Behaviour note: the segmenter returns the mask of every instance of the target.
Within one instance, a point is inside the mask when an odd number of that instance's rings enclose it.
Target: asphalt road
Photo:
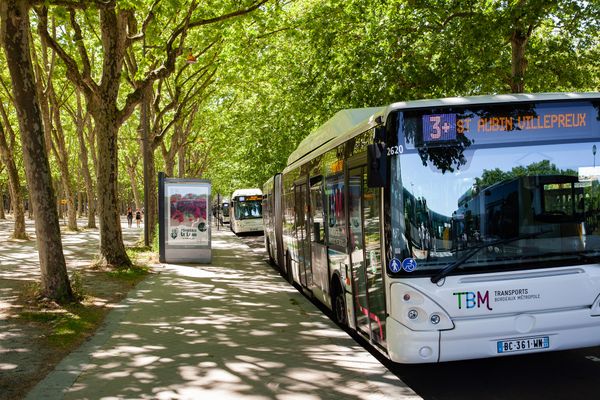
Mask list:
[[[600,389],[597,385],[600,379],[600,347],[587,348],[574,350],[475,360],[421,365],[404,365],[392,363],[370,347],[359,335],[349,332],[353,337],[373,354],[392,372],[425,399],[455,400],[478,399],[552,399],[563,400],[582,399],[591,400],[600,399]],[[256,251],[264,247],[264,237],[261,235],[241,236],[240,240]]]

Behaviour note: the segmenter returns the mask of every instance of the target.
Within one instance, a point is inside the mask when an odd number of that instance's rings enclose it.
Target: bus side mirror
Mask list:
[[[385,126],[381,125],[375,128],[374,139],[375,142],[381,142],[385,141],[386,137],[386,131]]]
[[[383,187],[386,185],[387,177],[387,149],[385,143],[369,144],[367,150],[367,160],[368,168],[367,179],[368,187],[372,188]]]

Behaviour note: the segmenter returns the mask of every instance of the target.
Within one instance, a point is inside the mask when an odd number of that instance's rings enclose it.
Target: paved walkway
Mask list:
[[[104,325],[92,339],[63,360],[52,373],[29,393],[28,399],[275,399],[286,400],[307,399],[386,399],[419,398],[414,392],[334,324],[263,261],[264,256],[252,251],[229,232],[213,233],[213,264],[196,266],[164,264],[155,268],[157,272],[136,287],[117,309],[110,313]]]
[[[26,231],[29,236],[30,240],[19,240],[9,239],[13,232],[14,220],[0,220],[0,266],[0,279],[35,281],[39,280],[40,272],[34,221],[26,218]],[[78,225],[81,230],[77,232],[63,231],[62,236],[63,250],[69,271],[82,267],[87,267],[99,253],[99,230],[83,228],[87,223],[87,218],[79,218]],[[140,240],[143,234],[143,226],[139,228],[134,226],[128,229],[125,217],[120,217],[124,243],[130,247]],[[65,224],[61,221],[61,228],[65,228]]]
[[[19,389],[12,382],[29,382],[41,371],[47,368],[48,358],[55,354],[44,346],[43,333],[30,324],[25,324],[10,317],[21,302],[17,298],[29,286],[40,281],[39,259],[35,237],[34,220],[26,219],[26,230],[32,240],[8,240],[14,229],[14,220],[0,220],[0,399],[14,399]],[[78,232],[65,231],[62,235],[63,248],[69,274],[82,269],[85,277],[85,269],[92,263],[99,253],[99,229],[83,229]],[[126,219],[122,218],[123,237],[127,245],[133,245],[139,241],[142,230],[135,227],[127,228]],[[115,288],[106,286],[99,292],[111,290],[123,290],[117,284]],[[80,227],[86,226],[87,219],[80,219],[78,223]],[[95,298],[96,303],[101,303],[105,299]],[[63,223],[60,227],[65,228]]]
[[[38,282],[40,278],[40,270],[35,231],[34,221],[26,218],[26,230],[31,240],[8,240],[13,231],[13,220],[0,220],[0,280],[2,284],[0,288],[0,327],[8,309],[12,307],[12,303],[18,294],[23,282]],[[63,232],[62,237],[63,250],[69,273],[81,268],[88,267],[99,254],[99,229],[83,229],[77,232]],[[125,244],[130,246],[138,242],[143,234],[143,228],[127,227],[126,217],[121,218],[123,237]],[[81,228],[87,224],[87,219],[79,219],[77,225]]]

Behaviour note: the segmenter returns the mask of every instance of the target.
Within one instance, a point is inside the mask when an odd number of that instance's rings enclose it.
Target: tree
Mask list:
[[[19,174],[14,156],[17,152],[16,134],[13,128],[6,108],[0,99],[0,113],[1,117],[0,128],[0,159],[6,167],[8,178],[8,184],[14,219],[14,227],[12,237],[16,239],[28,239],[25,224],[25,215],[23,203],[23,196]],[[5,90],[10,102],[13,100],[6,85],[2,79],[2,85]]]
[[[211,82],[216,72],[215,61],[216,55],[210,56],[210,51],[218,41],[213,41],[200,52],[192,56],[195,64],[205,56],[209,55],[209,60],[192,72],[188,71],[193,63],[185,63],[177,65],[173,75],[166,76],[158,80],[154,91],[147,91],[141,104],[140,139],[144,156],[144,185],[147,210],[145,210],[145,226],[148,240],[154,236],[157,217],[157,197],[156,182],[152,177],[156,176],[155,159],[156,149],[160,147],[165,161],[166,172],[168,176],[173,176],[174,157],[180,147],[184,145],[189,132],[181,128],[182,121],[191,115],[192,119],[196,112],[190,111],[190,103],[194,103],[191,107],[196,109],[202,101],[201,94]],[[126,65],[128,80],[134,89],[138,85],[133,78],[140,70],[133,56],[128,58]],[[131,177],[131,184],[135,196],[137,192],[135,180],[135,160],[125,160]],[[172,129],[176,133],[170,136],[172,142],[168,150],[165,138]]]
[[[149,10],[140,25],[137,20],[135,11],[127,1],[120,7],[115,0],[69,3],[68,12],[73,44],[77,50],[77,57],[70,54],[48,31],[48,10],[44,5],[38,15],[42,38],[48,46],[55,51],[67,68],[67,76],[85,96],[89,111],[95,121],[97,148],[102,157],[98,157],[97,183],[101,238],[100,251],[103,258],[109,265],[127,265],[131,263],[125,251],[119,219],[117,182],[118,178],[118,131],[157,80],[169,76],[175,69],[177,58],[182,52],[189,29],[221,22],[253,11],[267,0],[251,2],[248,7],[229,12],[208,19],[201,15],[194,18],[194,12],[199,6],[199,1],[192,1],[180,21],[176,22],[161,46],[164,50],[164,58],[136,80],[135,89],[126,94],[121,91],[121,79],[128,49],[143,40],[161,2],[157,0],[140,5],[140,9]],[[102,53],[102,58],[99,84],[94,78],[92,65],[77,13],[89,5],[98,10]],[[145,159],[152,156],[148,138],[143,138],[142,149]],[[145,214],[153,215],[156,211],[148,209]],[[159,28],[154,30],[160,34]]]
[[[69,230],[77,231],[76,192],[73,181],[71,163],[72,158],[69,151],[68,128],[63,121],[65,107],[69,100],[71,93],[68,82],[63,77],[62,81],[59,76],[54,54],[48,55],[48,50],[42,41],[40,51],[33,51],[32,54],[37,73],[36,83],[40,100],[42,115],[45,126],[47,148],[51,150],[58,170],[58,179],[60,183],[63,197],[66,201],[68,220],[67,226]],[[38,24],[38,31],[42,28]],[[56,36],[55,29],[52,36]]]
[[[77,136],[77,140],[79,148],[79,158],[81,162],[81,173],[83,177],[88,208],[88,219],[87,228],[96,228],[95,215],[96,217],[94,186],[89,164],[89,155],[88,142],[93,146],[93,133],[94,129],[91,123],[91,118],[88,112],[84,112],[84,108],[82,102],[81,93],[76,90],[76,108],[67,107],[66,109],[69,113],[74,122]],[[91,153],[94,155],[95,153],[92,149]],[[94,161],[92,165],[97,165]],[[93,156],[93,160],[97,159]],[[87,129],[88,134],[85,133]]]
[[[15,221],[12,237],[16,239],[27,239],[28,237],[25,228],[25,220],[23,202],[20,185],[20,181],[18,171],[13,157],[14,141],[15,136],[10,126],[5,123],[7,119],[3,118],[4,122],[0,122],[0,159],[5,166],[7,171],[10,197]],[[10,143],[6,138],[6,132],[9,131]],[[5,114],[4,108],[0,103],[0,111]],[[1,206],[4,211],[4,203]],[[6,125],[6,129],[3,127]]]
[[[26,173],[30,191],[30,197],[36,217],[36,237],[40,261],[42,290],[45,296],[59,302],[73,301],[73,295],[69,281],[62,247],[61,236],[52,183],[52,179],[45,144],[43,127],[31,56],[29,37],[30,32],[29,13],[30,3],[26,0],[1,0],[0,5],[1,31],[0,35],[12,81],[13,95],[19,121]]]
[[[246,186],[261,183],[274,173],[283,169],[288,155],[304,137],[340,109],[380,105],[415,99],[502,93],[525,90],[538,92],[599,90],[600,84],[599,3],[568,0],[553,2],[541,0],[514,1],[414,0],[367,1],[359,0],[303,0],[285,4],[271,19],[245,20],[244,28],[227,32],[234,40],[227,40],[222,63],[217,78],[218,92],[200,109],[202,136],[214,150],[208,172],[216,191],[235,185]]]
[[[6,220],[5,207],[4,189],[5,183],[3,179],[0,179],[0,220]],[[5,169],[4,165],[0,163],[0,178]]]
[[[509,171],[502,171],[501,169],[497,168],[490,170],[484,169],[481,177],[476,178],[476,184],[480,191],[499,182],[513,179],[518,177],[531,176],[553,175],[578,176],[577,172],[571,169],[563,170],[559,169],[556,165],[548,160],[543,160],[541,161],[532,163],[526,166],[515,166]]]

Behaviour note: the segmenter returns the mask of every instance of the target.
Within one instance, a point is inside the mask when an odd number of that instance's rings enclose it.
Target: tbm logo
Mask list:
[[[491,311],[492,309],[489,302],[489,290],[484,293],[478,291],[476,292],[454,292],[453,295],[457,296],[458,302],[458,308],[462,310],[463,304],[466,309],[479,308],[483,305],[485,305],[487,309]]]

